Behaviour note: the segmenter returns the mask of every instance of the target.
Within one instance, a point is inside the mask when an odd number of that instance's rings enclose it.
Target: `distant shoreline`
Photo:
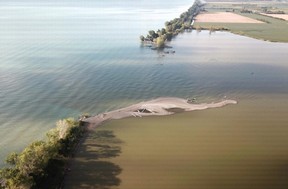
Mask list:
[[[90,128],[94,128],[98,126],[104,122],[108,120],[120,119],[130,117],[156,116],[171,115],[176,112],[171,110],[179,109],[184,112],[192,111],[197,110],[203,110],[211,108],[217,108],[222,107],[229,104],[237,104],[237,101],[233,100],[225,100],[218,102],[196,104],[188,102],[190,100],[179,98],[167,97],[158,98],[153,100],[142,102],[123,108],[116,110],[104,113],[99,114],[91,117],[82,119],[81,121],[88,123]]]
[[[204,9],[201,13],[197,15],[193,28],[199,31],[203,30],[218,31],[228,31],[234,34],[245,36],[260,40],[274,42],[281,42],[288,43],[287,17],[288,19],[288,3],[278,4],[271,4],[271,2],[265,2],[266,10],[264,5],[260,6],[254,1],[247,3],[241,3],[236,4],[233,2],[224,2],[209,2],[204,5]],[[279,10],[279,13],[274,10],[274,9]],[[279,14],[275,16],[274,12]]]

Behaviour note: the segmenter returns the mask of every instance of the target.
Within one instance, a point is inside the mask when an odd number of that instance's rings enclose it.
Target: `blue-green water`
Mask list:
[[[172,19],[188,8],[193,2],[187,0],[175,1],[133,1],[129,0],[121,1],[109,0],[100,2],[96,1],[53,1],[7,1],[0,1],[0,160],[3,160],[8,153],[19,150],[32,141],[43,137],[46,131],[53,127],[55,122],[59,119],[87,112],[94,114],[114,109],[144,100],[162,96],[195,97],[201,101],[210,101],[226,97],[238,100],[242,98],[255,98],[259,94],[288,94],[288,77],[287,54],[288,44],[263,42],[227,33],[219,32],[210,34],[206,32],[194,32],[181,35],[171,42],[176,54],[168,54],[158,53],[140,45],[138,37],[142,34],[146,34],[148,30],[162,28],[166,20]]]

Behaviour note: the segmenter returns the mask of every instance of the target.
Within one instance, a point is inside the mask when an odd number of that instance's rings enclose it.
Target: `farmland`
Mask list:
[[[278,14],[278,17],[283,17],[287,16],[288,8],[288,3],[283,3],[273,4],[251,2],[247,3],[223,2],[219,3],[211,2],[206,4],[205,8],[205,12],[202,12],[196,19],[194,26],[199,32],[201,29],[218,30],[228,30],[233,33],[251,37],[253,38],[275,42],[288,42],[288,21],[284,19],[275,17],[274,14],[262,14],[265,12],[277,12],[282,11],[287,14]],[[220,16],[218,20],[215,19],[215,15],[220,15],[231,14],[235,15],[227,19],[227,15],[225,19]],[[246,17],[246,22],[245,19],[239,22],[239,16]],[[206,17],[207,18],[203,21],[202,17]],[[254,23],[249,20],[254,19]],[[211,19],[209,21],[209,14]]]

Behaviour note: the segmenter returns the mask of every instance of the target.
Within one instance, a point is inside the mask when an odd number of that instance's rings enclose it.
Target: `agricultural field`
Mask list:
[[[253,38],[275,42],[288,42],[288,21],[284,19],[287,18],[288,8],[288,3],[269,3],[259,2],[261,3],[253,2],[240,3],[234,2],[213,2],[205,4],[205,11],[200,14],[196,17],[196,21],[193,27],[199,30],[203,29],[216,30],[223,30],[223,29],[231,31],[233,33],[251,37]],[[277,14],[277,17],[272,14],[262,14],[265,12],[283,12],[286,14]],[[235,15],[228,18],[224,16],[222,16],[226,14]],[[254,19],[254,23],[249,20]],[[217,18],[217,14],[218,16],[218,21]],[[245,17],[246,19],[242,18]]]
[[[288,21],[288,14],[263,14],[261,15],[269,16],[277,18],[283,19],[287,21]]]
[[[255,23],[259,24],[260,23],[264,23],[264,22],[247,17],[237,14],[229,12],[216,12],[214,13],[206,13],[198,15],[196,21],[202,23],[202,22],[207,23],[205,22],[212,23]]]

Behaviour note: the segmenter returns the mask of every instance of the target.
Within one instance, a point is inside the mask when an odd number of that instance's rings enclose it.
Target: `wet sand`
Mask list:
[[[184,111],[203,110],[211,108],[218,108],[230,104],[237,104],[237,101],[233,100],[225,100],[215,103],[214,102],[210,103],[195,104],[189,103],[187,99],[176,98],[168,97],[160,98],[144,102],[142,102],[120,109],[104,113],[91,117],[82,120],[89,123],[91,127],[95,127],[107,120],[120,119],[128,117],[133,117],[152,116],[157,116],[170,115],[175,113],[172,109],[180,109]]]

